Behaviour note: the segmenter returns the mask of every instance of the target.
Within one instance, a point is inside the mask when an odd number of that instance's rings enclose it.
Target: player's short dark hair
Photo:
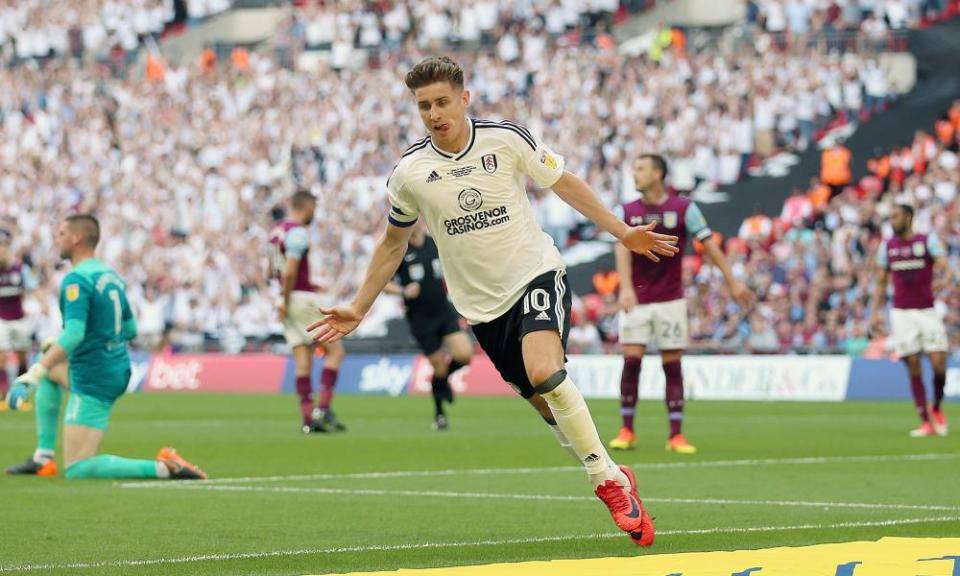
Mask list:
[[[405,85],[412,91],[425,86],[439,82],[448,82],[456,88],[462,89],[464,85],[464,71],[459,65],[447,56],[429,57],[416,64],[407,74],[405,78]]]
[[[895,205],[896,208],[902,211],[908,215],[912,219],[915,213],[914,208],[910,205],[901,203]]]
[[[665,181],[668,174],[668,166],[667,162],[663,156],[656,154],[641,154],[640,159],[646,158],[650,159],[655,169],[661,171],[661,180]]]
[[[309,204],[316,203],[316,197],[310,192],[306,190],[299,190],[293,194],[291,198],[291,204],[294,209],[300,210],[306,208]]]
[[[96,217],[91,214],[74,214],[66,218],[66,221],[73,231],[79,233],[82,237],[86,245],[92,249],[98,245],[100,237],[100,226]]]

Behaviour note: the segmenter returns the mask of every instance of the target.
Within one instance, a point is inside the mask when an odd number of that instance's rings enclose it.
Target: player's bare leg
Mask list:
[[[643,357],[646,351],[646,346],[641,344],[624,344],[622,348],[624,360],[620,386],[620,394],[622,426],[616,438],[610,441],[609,445],[611,449],[620,450],[632,449],[635,445],[636,439],[634,428],[635,409],[638,397],[639,380]]]
[[[565,371],[564,353],[559,334],[554,331],[535,331],[524,336],[521,344],[524,363],[528,378],[536,391],[547,403],[560,431],[567,439],[571,448],[585,468],[597,495],[608,508],[618,527],[627,532],[636,543],[647,546],[652,544],[654,535],[652,521],[635,495],[636,487],[627,473],[613,462],[603,445],[584,399]]]
[[[302,429],[305,434],[315,431],[321,432],[326,431],[314,426],[311,377],[313,357],[313,347],[309,345],[298,345],[293,347],[292,351],[295,367],[295,386],[299,401],[299,405],[302,421]]]
[[[326,428],[330,430],[345,431],[346,427],[336,416],[331,408],[335,388],[341,366],[346,354],[345,349],[341,341],[335,341],[321,345],[324,351],[324,366],[321,373],[319,398],[317,410],[314,414],[314,422],[318,421]]]
[[[926,393],[922,377],[922,372],[921,355],[918,353],[903,357],[903,360],[907,368],[910,383],[911,391],[916,409],[921,421],[920,426],[909,433],[913,437],[923,437],[936,435],[936,433],[931,423],[926,401]]]
[[[64,426],[64,462],[65,468],[69,469],[72,465],[81,460],[91,458],[97,454],[101,445],[104,432],[101,430],[84,426],[70,425]]]
[[[946,372],[947,356],[946,352],[930,352],[929,357],[933,371],[933,401],[930,407],[930,421],[936,433],[941,436],[946,436],[948,433],[948,425],[946,417],[942,409],[942,404],[945,394]]]
[[[669,424],[669,434],[666,446],[666,451],[682,454],[692,454],[696,452],[696,448],[687,442],[682,433],[683,412],[684,404],[684,386],[682,374],[682,350],[665,350],[661,352],[662,364],[665,377],[665,400]]]
[[[27,371],[29,367],[28,360],[28,350],[17,350],[16,353],[17,362],[16,371],[16,375],[19,376],[23,374]]]
[[[0,411],[7,410],[7,396],[10,386],[10,381],[7,369],[7,362],[9,355],[8,351],[0,350]]]

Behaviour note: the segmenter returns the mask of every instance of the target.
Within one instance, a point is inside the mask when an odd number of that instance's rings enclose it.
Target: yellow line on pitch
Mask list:
[[[920,574],[940,575],[955,574],[960,570],[960,538],[939,539],[933,538],[884,538],[878,541],[826,544],[801,547],[697,553],[670,554],[578,560],[564,560],[492,564],[444,568],[410,569],[388,572],[356,572],[339,576],[361,576],[393,574],[405,576],[750,576],[898,576]]]

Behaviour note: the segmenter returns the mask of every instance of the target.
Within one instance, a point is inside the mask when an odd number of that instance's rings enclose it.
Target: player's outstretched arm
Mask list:
[[[574,174],[566,171],[551,188],[560,198],[586,217],[619,240],[622,244],[632,251],[645,256],[658,263],[658,255],[673,256],[680,250],[676,245],[679,237],[652,232],[657,223],[634,227],[630,227],[605,206],[589,186]]]
[[[632,261],[632,256],[629,250],[621,244],[617,243],[614,247],[615,257],[615,265],[620,280],[619,285],[618,304],[622,310],[628,311],[638,304],[635,288],[633,284]]]
[[[325,317],[307,327],[307,332],[314,332],[312,336],[314,342],[321,343],[333,342],[352,332],[372,306],[377,297],[394,276],[406,251],[413,226],[400,227],[388,222],[384,233],[376,245],[363,282],[351,304],[319,309]]]
[[[744,309],[749,309],[753,304],[755,300],[754,294],[747,288],[745,284],[736,278],[733,273],[729,263],[715,238],[710,237],[703,240],[704,251],[709,259],[721,270],[727,285],[731,297]]]

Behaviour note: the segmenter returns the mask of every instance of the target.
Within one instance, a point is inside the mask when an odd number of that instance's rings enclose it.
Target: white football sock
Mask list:
[[[55,454],[53,450],[40,449],[36,449],[32,457],[33,461],[38,463],[43,464],[54,459],[55,458]]]
[[[551,409],[560,431],[568,439],[571,450],[584,466],[594,486],[598,486],[609,480],[615,480],[623,485],[623,480],[617,476],[625,476],[610,466],[612,462],[600,439],[588,408],[581,394],[568,376],[562,383],[549,392],[541,394]]]
[[[548,425],[561,447],[567,452],[568,452],[573,459],[582,465],[578,456],[572,447],[569,440],[561,430],[558,425],[548,424]]]
[[[159,460],[155,462],[156,466],[156,470],[157,478],[164,479],[170,478],[171,474],[169,468],[165,462]]]

